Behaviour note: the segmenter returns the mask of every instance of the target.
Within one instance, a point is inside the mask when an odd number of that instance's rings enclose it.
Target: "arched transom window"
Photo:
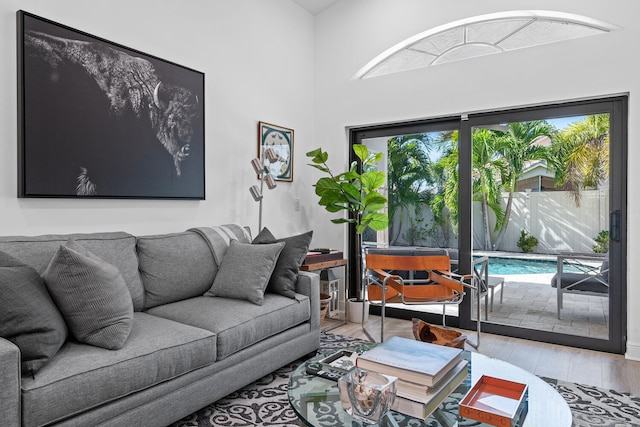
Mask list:
[[[355,77],[366,78],[481,56],[498,53],[576,38],[596,35],[612,31],[618,27],[598,20],[573,14],[545,11],[513,11],[473,17],[449,23],[426,31],[409,38],[380,54],[361,69]]]

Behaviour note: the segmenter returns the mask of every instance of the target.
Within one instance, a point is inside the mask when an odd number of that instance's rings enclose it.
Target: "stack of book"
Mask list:
[[[360,355],[357,360],[357,367],[397,377],[397,395],[392,409],[416,418],[426,419],[440,404],[468,375],[468,362],[461,358],[462,350],[455,348],[436,345],[399,337],[393,337],[387,341]]]
[[[335,250],[322,248],[323,249],[314,249],[307,252],[305,259],[303,263],[306,264],[313,264],[336,260],[339,260],[344,258],[343,252]]]

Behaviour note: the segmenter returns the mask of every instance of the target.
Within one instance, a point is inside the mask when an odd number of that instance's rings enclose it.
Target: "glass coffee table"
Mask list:
[[[462,356],[470,362],[468,376],[441,404],[426,420],[417,419],[391,410],[380,423],[381,426],[432,426],[436,427],[477,426],[490,426],[477,421],[458,417],[458,404],[474,383],[483,375],[487,375],[527,384],[529,388],[528,395],[528,412],[520,427],[570,427],[572,423],[572,415],[567,403],[558,392],[540,378],[520,368],[506,362],[479,354],[465,351]],[[327,354],[314,357],[304,362],[291,374],[288,386],[288,394],[291,405],[304,425],[317,427],[324,426],[341,426],[356,427],[365,425],[353,418],[343,410],[336,382],[306,373],[307,366],[317,362]]]

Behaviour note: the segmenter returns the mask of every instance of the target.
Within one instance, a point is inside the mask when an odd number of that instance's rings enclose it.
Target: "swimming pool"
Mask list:
[[[529,274],[555,274],[557,271],[557,265],[556,261],[518,258],[489,257],[489,274],[492,275]],[[565,266],[565,270],[569,269]]]

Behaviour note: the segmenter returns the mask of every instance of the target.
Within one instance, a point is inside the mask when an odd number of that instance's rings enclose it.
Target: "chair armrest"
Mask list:
[[[310,272],[299,271],[298,278],[296,284],[296,293],[298,293],[309,297],[310,302],[311,316],[310,321],[312,329],[319,329],[320,325],[320,278],[319,274]]]
[[[0,418],[3,426],[14,427],[19,427],[21,424],[21,401],[20,380],[21,376],[20,361],[20,353],[19,348],[10,341],[0,338],[0,383],[3,387],[0,387]]]

